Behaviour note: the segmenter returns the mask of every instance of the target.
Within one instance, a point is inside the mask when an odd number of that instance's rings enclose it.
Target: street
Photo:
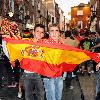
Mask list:
[[[64,82],[64,86],[62,100],[83,100],[81,96],[82,95],[84,95],[84,100],[94,100],[95,96],[95,92],[96,78],[96,74],[93,74],[90,76],[85,75],[84,77],[79,75],[78,74],[78,78],[76,77],[72,79],[72,83],[71,84],[73,87],[73,89],[66,88],[65,81]],[[0,99],[3,100],[24,100],[24,96],[23,95],[22,99],[17,98],[17,90],[18,92],[17,88],[13,88],[3,87],[4,88],[0,89]],[[80,81],[80,85],[79,83]]]

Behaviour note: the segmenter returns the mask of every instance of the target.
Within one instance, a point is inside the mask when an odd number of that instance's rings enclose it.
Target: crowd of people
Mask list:
[[[7,77],[8,81],[8,82],[7,86],[9,87],[14,85],[14,86],[18,85],[18,89],[19,89],[18,93],[18,97],[21,98],[22,96],[22,87],[24,88],[25,92],[25,99],[28,100],[34,100],[34,95],[32,94],[36,94],[36,96],[37,100],[44,100],[45,98],[45,93],[46,95],[46,99],[49,100],[61,100],[62,96],[63,86],[63,80],[66,80],[66,86],[70,87],[71,83],[72,76],[76,74],[78,72],[83,76],[85,76],[85,71],[87,70],[88,77],[89,75],[90,77],[92,72],[96,73],[96,70],[99,70],[100,64],[97,65],[97,69],[96,68],[96,62],[89,60],[82,63],[75,68],[74,72],[64,72],[61,76],[54,78],[43,76],[37,73],[28,71],[29,70],[24,70],[20,68],[20,63],[16,58],[15,62],[11,63],[10,64],[9,58],[9,54],[8,56],[7,51],[5,48],[5,42],[3,41],[1,41],[0,50],[0,88],[4,87],[3,86],[2,81],[3,77]],[[68,45],[73,47],[92,52],[99,53],[100,51],[100,32],[90,32],[90,31],[85,29],[84,31],[70,30],[63,32],[64,31],[60,31],[59,27],[57,24],[53,24],[49,26],[49,28],[48,32],[45,32],[45,28],[44,25],[38,24],[34,27],[33,31],[31,28],[32,35],[33,36],[28,39],[33,39],[31,40],[35,42],[46,41],[47,41],[51,43],[52,40],[52,43],[56,43]],[[100,92],[100,71],[97,72],[99,73],[96,87],[96,98]],[[15,82],[16,83],[13,83],[12,76],[14,76]],[[6,37],[7,35],[2,36],[2,37]],[[10,35],[9,37],[11,38]],[[69,86],[68,84],[69,82]]]

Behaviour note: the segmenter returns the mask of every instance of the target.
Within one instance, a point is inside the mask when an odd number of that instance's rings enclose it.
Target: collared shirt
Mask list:
[[[25,73],[35,73],[33,72],[29,72],[31,71],[24,70]]]

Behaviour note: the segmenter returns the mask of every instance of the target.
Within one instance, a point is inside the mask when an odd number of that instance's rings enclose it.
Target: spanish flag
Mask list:
[[[20,61],[21,68],[26,70],[29,71],[33,72],[49,77],[55,77],[60,76],[63,72],[68,71],[73,71],[76,66],[81,63],[87,60],[88,60],[92,59],[98,62],[99,62],[100,58],[98,54],[93,53],[86,51],[71,47],[66,45],[53,42],[49,40],[45,40],[40,42],[35,42],[24,40],[9,39],[5,39],[7,43],[7,47],[10,57],[10,61],[13,61],[17,59]]]

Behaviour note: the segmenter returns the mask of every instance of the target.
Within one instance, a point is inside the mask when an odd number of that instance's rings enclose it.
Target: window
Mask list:
[[[77,24],[78,28],[82,28],[81,29],[83,28],[83,22],[82,21],[78,21]]]

